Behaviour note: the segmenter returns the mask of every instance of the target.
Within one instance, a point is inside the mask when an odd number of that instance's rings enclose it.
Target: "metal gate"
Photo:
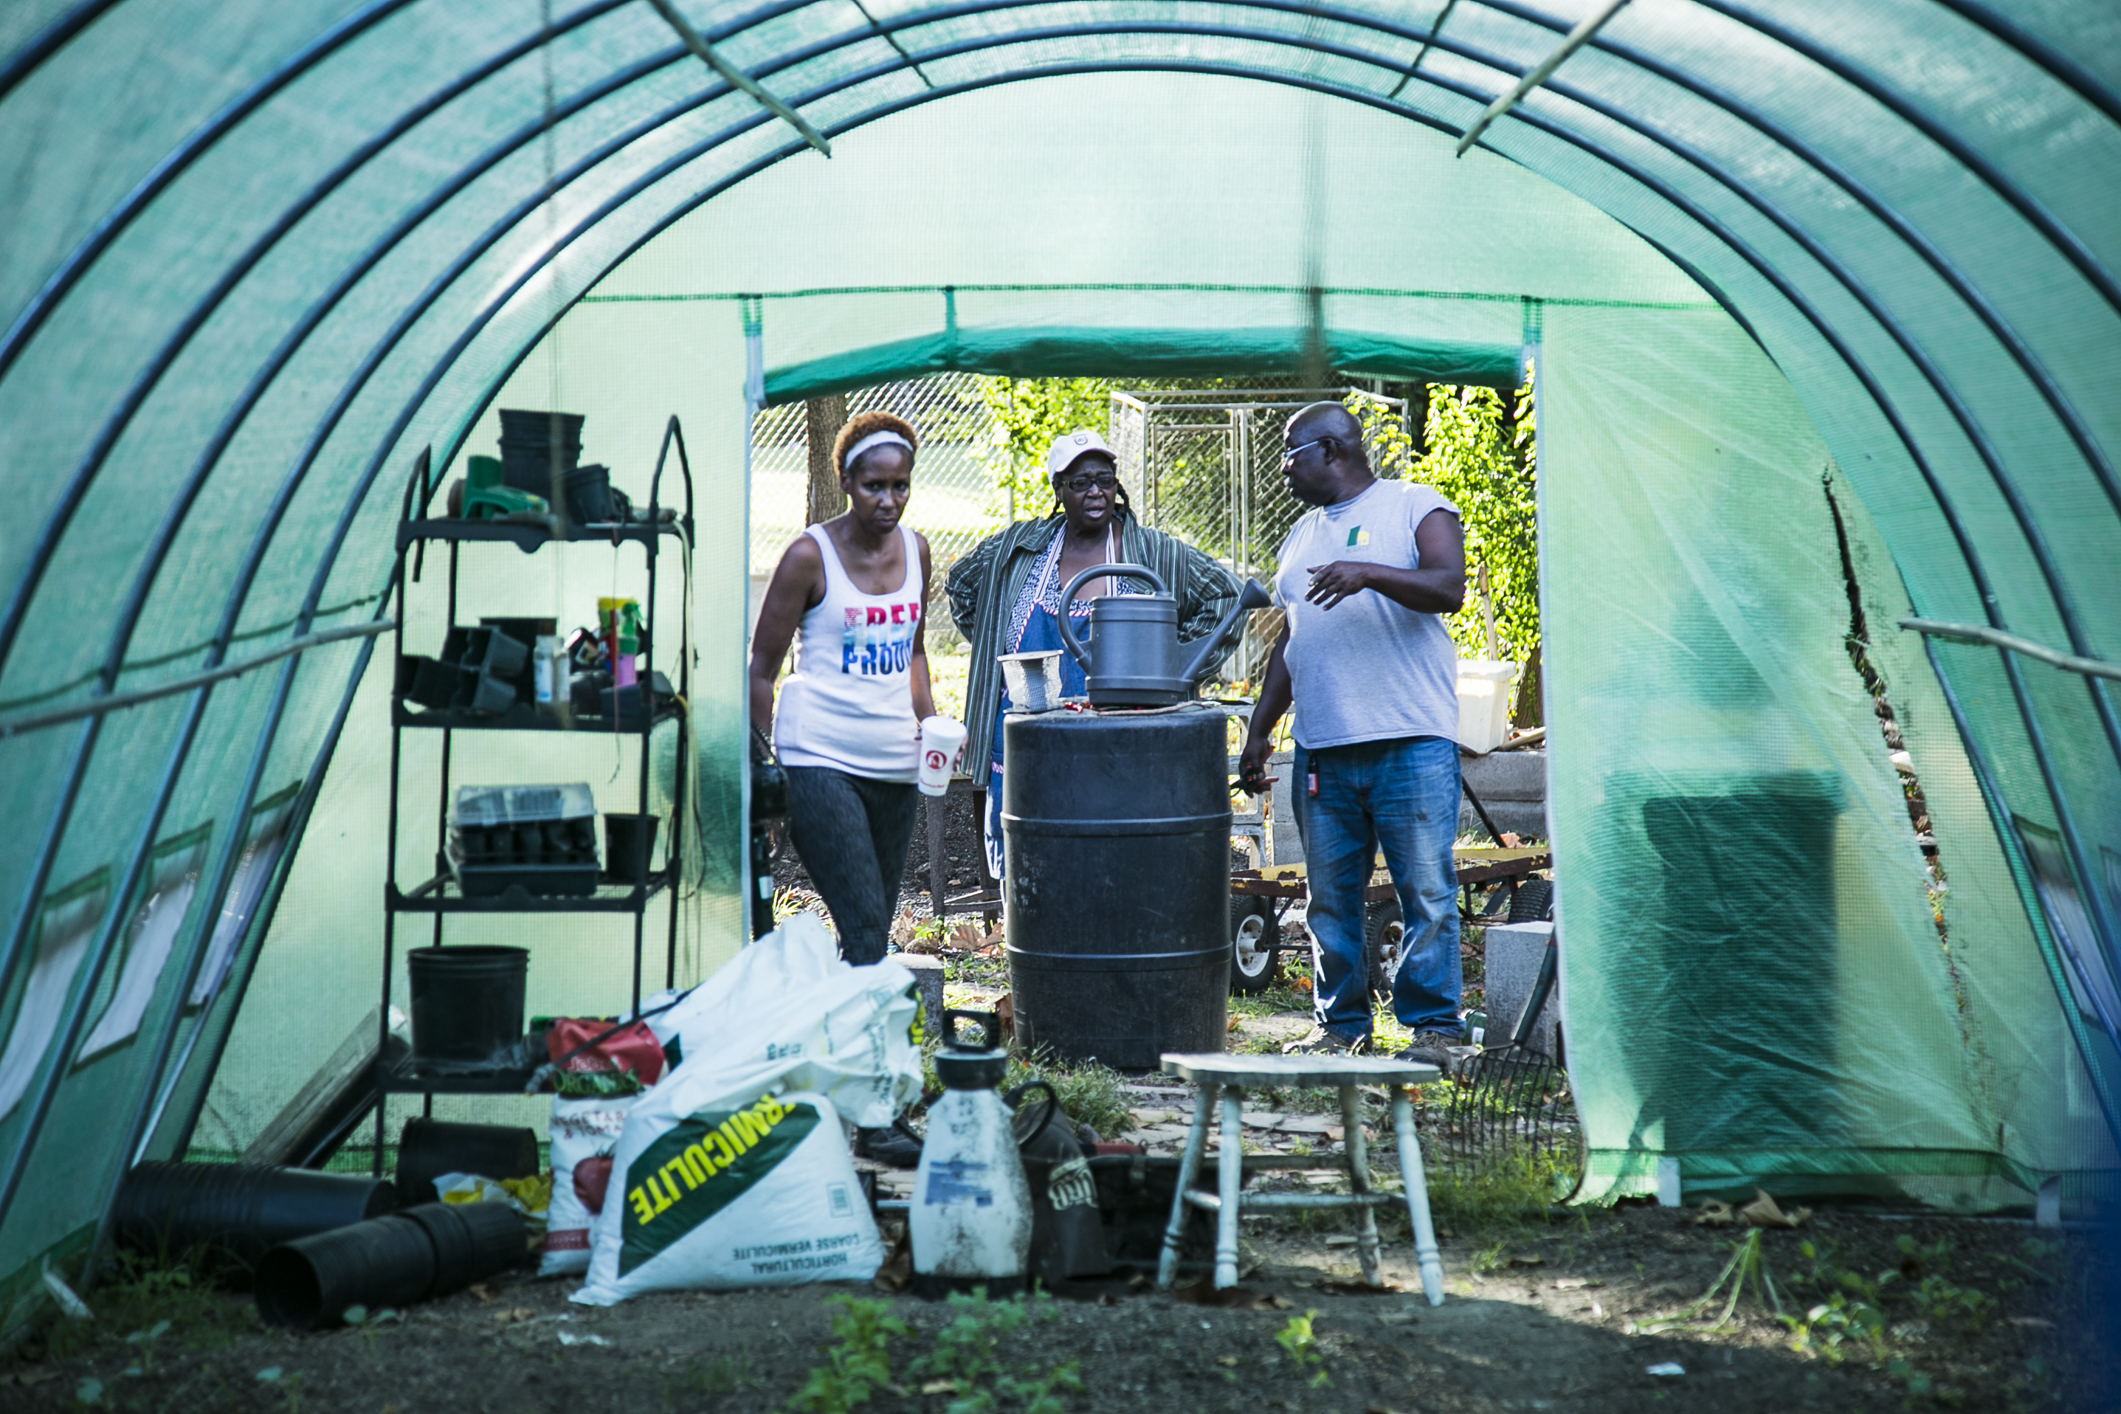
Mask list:
[[[1120,474],[1144,523],[1194,545],[1223,563],[1241,580],[1251,576],[1271,586],[1281,543],[1306,507],[1288,494],[1280,474],[1283,423],[1299,407],[1322,400],[1349,402],[1406,425],[1408,401],[1353,387],[1317,390],[1235,384],[1203,389],[1116,390],[1111,399],[1110,441],[1120,461]],[[1247,684],[1256,691],[1281,623],[1279,612],[1255,614],[1247,637],[1224,668],[1225,681]],[[1393,475],[1393,468],[1378,466],[1379,475]]]

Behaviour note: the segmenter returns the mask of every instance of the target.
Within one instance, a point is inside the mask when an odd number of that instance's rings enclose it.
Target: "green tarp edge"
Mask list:
[[[1293,373],[1303,364],[1308,336],[1303,328],[1196,329],[1030,327],[999,329],[959,329],[867,347],[766,372],[766,402],[770,406],[892,381],[954,371],[1025,377],[1088,376],[1138,378],[1209,377]],[[1414,339],[1370,332],[1327,331],[1323,338],[1327,360],[1339,374],[1515,388],[1521,380],[1519,346]]]

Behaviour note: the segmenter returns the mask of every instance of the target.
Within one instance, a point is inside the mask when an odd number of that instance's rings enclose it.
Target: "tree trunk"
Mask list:
[[[833,459],[833,442],[847,420],[846,397],[842,394],[809,399],[805,405],[809,468],[806,524],[816,524],[833,518],[846,509],[846,499],[840,488],[838,472]]]
[[[1541,677],[1541,645],[1535,645],[1522,673],[1513,724],[1520,730],[1528,730],[1544,725]]]

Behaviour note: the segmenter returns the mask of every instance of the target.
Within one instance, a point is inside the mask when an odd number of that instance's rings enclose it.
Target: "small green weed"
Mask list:
[[[891,1386],[887,1339],[908,1334],[908,1327],[893,1315],[888,1302],[864,1300],[842,1292],[827,1299],[842,1308],[831,1320],[832,1333],[840,1344],[826,1350],[827,1363],[812,1369],[803,1387],[794,1396],[791,1408],[799,1414],[843,1414],[868,1401],[876,1389]]]
[[[1313,1324],[1317,1311],[1312,1309],[1299,1316],[1292,1316],[1274,1339],[1289,1357],[1299,1373],[1308,1375],[1308,1382],[1315,1387],[1330,1385],[1331,1379],[1324,1367],[1323,1357],[1317,1349],[1317,1342]]]
[[[1083,1387],[1076,1361],[1064,1362],[1041,1372],[1035,1364],[1012,1370],[999,1356],[999,1341],[1031,1320],[1052,1320],[1051,1299],[1043,1294],[1029,1301],[1022,1297],[999,1303],[988,1302],[983,1289],[970,1295],[954,1294],[948,1300],[955,1317],[935,1335],[932,1350],[909,1367],[912,1375],[926,1378],[922,1393],[950,1395],[945,1414],[990,1414],[1012,1404],[1026,1414],[1063,1414],[1066,1406],[1059,1393],[1080,1391]]]
[[[1645,1333],[1677,1326],[1696,1320],[1713,1305],[1720,1293],[1728,1292],[1722,1310],[1706,1330],[1719,1330],[1731,1320],[1741,1297],[1749,1286],[1762,1306],[1771,1308],[1776,1316],[1785,1319],[1781,1298],[1762,1254],[1760,1229],[1753,1229],[1742,1239],[1731,1244],[1732,1257],[1702,1297],[1679,1315],[1667,1320],[1644,1323],[1639,1329]]]
[[[120,1252],[111,1259],[103,1280],[88,1297],[97,1318],[94,1322],[60,1318],[46,1323],[41,1340],[50,1359],[74,1358],[121,1333],[131,1345],[151,1347],[172,1342],[194,1350],[224,1346],[239,1332],[241,1307],[219,1296],[186,1258],[165,1261],[132,1252]],[[152,1359],[152,1347],[140,1351],[143,1358]],[[159,1327],[160,1333],[149,1337],[145,1333]]]

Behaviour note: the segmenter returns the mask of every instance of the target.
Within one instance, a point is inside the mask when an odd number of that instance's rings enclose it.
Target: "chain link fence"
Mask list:
[[[930,541],[935,596],[928,638],[931,651],[950,651],[958,639],[941,607],[941,585],[953,561],[1008,519],[1010,509],[986,460],[996,447],[997,424],[980,393],[976,374],[954,373],[854,390],[847,395],[848,416],[879,408],[908,420],[920,433],[921,447],[908,522]],[[750,555],[754,607],[787,545],[805,529],[808,482],[808,442],[803,402],[765,408],[755,420],[752,436]]]
[[[1263,380],[1222,380],[1217,386],[1122,390],[1111,395],[1111,443],[1120,460],[1122,477],[1145,524],[1184,540],[1218,559],[1241,580],[1251,576],[1271,586],[1280,545],[1306,507],[1287,494],[1280,472],[1283,424],[1298,408],[1321,400],[1366,402],[1412,431],[1410,402],[1361,388],[1302,389]],[[1246,638],[1223,670],[1226,680],[1256,687],[1281,626],[1279,611],[1254,614]]]
[[[1120,390],[1111,395],[1109,433],[1132,504],[1145,523],[1198,547],[1244,578],[1271,584],[1280,545],[1305,507],[1289,496],[1280,477],[1282,425],[1297,408],[1321,400],[1366,402],[1414,432],[1410,401],[1355,386],[1310,390],[1264,378],[1216,380],[1213,385]],[[951,563],[1018,512],[999,485],[991,462],[1001,444],[1001,427],[982,397],[977,374],[951,373],[850,391],[848,414],[882,408],[908,420],[922,439],[910,521],[930,542],[937,593]],[[808,445],[804,404],[794,403],[763,409],[753,427],[751,499],[751,570],[755,605],[783,551],[804,528],[808,485]],[[1228,682],[1257,685],[1281,624],[1279,612],[1255,613],[1247,637],[1222,672]],[[930,650],[944,653],[956,648],[956,635],[937,602],[930,621]]]

